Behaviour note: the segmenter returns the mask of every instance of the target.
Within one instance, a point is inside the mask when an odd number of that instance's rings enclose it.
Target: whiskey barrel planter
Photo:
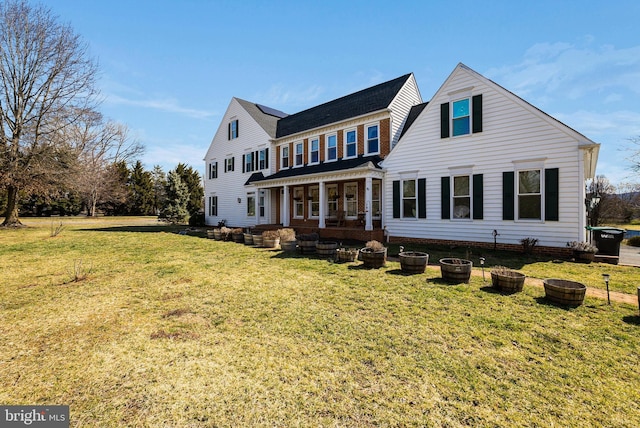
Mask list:
[[[244,244],[247,245],[253,245],[253,235],[249,233],[244,233]]]
[[[567,280],[557,279],[546,279],[543,281],[545,292],[545,298],[550,302],[565,306],[577,307],[583,304],[586,291],[586,286],[581,283]]]
[[[296,251],[297,247],[297,241],[293,240],[294,241],[281,241],[280,244],[282,250],[286,252],[292,252]]]
[[[253,241],[253,245],[257,247],[262,247],[263,245],[263,238],[261,234],[254,234],[252,235]]]
[[[573,253],[574,261],[578,263],[582,263],[589,264],[595,260],[595,255],[597,255],[593,252],[574,250]]]
[[[223,239],[221,230],[219,229],[214,229],[213,232],[213,239],[219,241]]]
[[[355,261],[359,253],[359,249],[349,248],[340,248],[336,250],[336,261],[341,262],[351,262]]]
[[[216,232],[212,229],[208,229],[207,232],[207,238],[210,239],[214,239],[214,232]]]
[[[316,244],[319,242],[316,240],[298,240],[297,242],[298,248],[301,254],[314,254],[316,251]]]
[[[387,249],[381,250],[374,250],[370,248],[365,247],[360,250],[360,256],[363,262],[365,268],[372,268],[376,269],[385,266],[386,262],[387,254]]]
[[[336,251],[338,246],[338,242],[324,242],[320,241],[316,243],[316,253],[321,257],[326,257],[335,258]]]
[[[469,283],[469,281],[473,264],[470,260],[451,258],[444,258],[439,260],[442,279],[448,282],[455,283]]]
[[[401,266],[401,270],[406,273],[415,274],[424,273],[428,262],[429,254],[422,252],[417,252],[410,251],[406,252],[399,252],[399,259]]]
[[[280,238],[268,238],[263,236],[263,247],[268,248],[275,248],[279,247],[280,243]]]
[[[241,232],[233,232],[232,234],[232,238],[233,242],[238,243],[244,243],[244,234]]]
[[[491,274],[493,287],[497,289],[502,292],[509,293],[521,292],[522,291],[526,275],[515,271],[508,271],[499,273],[492,272]]]

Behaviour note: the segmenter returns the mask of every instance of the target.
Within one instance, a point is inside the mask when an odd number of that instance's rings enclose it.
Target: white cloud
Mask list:
[[[207,119],[218,115],[217,112],[194,109],[181,106],[177,100],[173,99],[129,99],[113,94],[108,94],[105,99],[105,103],[116,105],[123,105],[139,107],[170,113],[174,113],[196,119]]]
[[[320,97],[325,91],[324,87],[317,85],[313,85],[306,87],[292,86],[281,83],[273,84],[266,92],[259,92],[254,95],[254,99],[248,101],[250,101],[265,105],[282,110],[290,114],[299,112],[301,105],[303,109],[315,105]]]

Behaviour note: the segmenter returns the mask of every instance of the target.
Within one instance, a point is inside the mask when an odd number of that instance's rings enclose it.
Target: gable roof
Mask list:
[[[399,138],[401,138],[410,127],[420,114],[424,110],[428,103],[429,102],[425,102],[420,104],[412,106],[408,114]]]
[[[397,78],[328,102],[280,119],[277,124],[276,138],[280,138],[307,130],[316,128],[383,109],[388,107],[411,75],[410,73]]]
[[[267,107],[234,97],[234,98],[264,130],[271,138],[275,138],[278,120],[288,115],[278,110]]]

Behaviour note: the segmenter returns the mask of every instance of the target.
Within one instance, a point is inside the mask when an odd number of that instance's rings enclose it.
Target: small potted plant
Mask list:
[[[278,230],[267,230],[262,233],[263,241],[263,246],[267,248],[276,248],[280,243],[280,236],[278,232]]]
[[[567,247],[572,248],[574,261],[581,263],[586,263],[588,264],[595,260],[595,254],[599,251],[596,247],[586,242],[575,241],[567,242]]]
[[[283,228],[278,230],[279,235],[280,239],[280,245],[282,250],[288,252],[296,251],[297,245],[296,237],[294,229],[290,228]]]
[[[387,254],[387,249],[380,241],[372,240],[367,242],[365,247],[360,250],[360,257],[361,257],[365,267],[370,268],[379,268],[385,266],[386,262]]]
[[[351,262],[355,261],[359,253],[359,249],[355,248],[337,248],[336,251],[336,261],[341,262]]]
[[[492,284],[495,288],[503,292],[509,293],[522,292],[523,287],[526,276],[519,272],[515,271],[503,266],[496,266],[491,269]]]

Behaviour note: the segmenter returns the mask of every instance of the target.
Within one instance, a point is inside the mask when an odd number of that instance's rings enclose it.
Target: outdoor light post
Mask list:
[[[485,279],[484,266],[485,259],[484,257],[480,257],[480,262],[482,270],[483,281],[483,285],[485,283]]]
[[[607,295],[608,304],[610,305],[609,287],[610,275],[606,273],[602,274],[602,275],[606,285]]]

